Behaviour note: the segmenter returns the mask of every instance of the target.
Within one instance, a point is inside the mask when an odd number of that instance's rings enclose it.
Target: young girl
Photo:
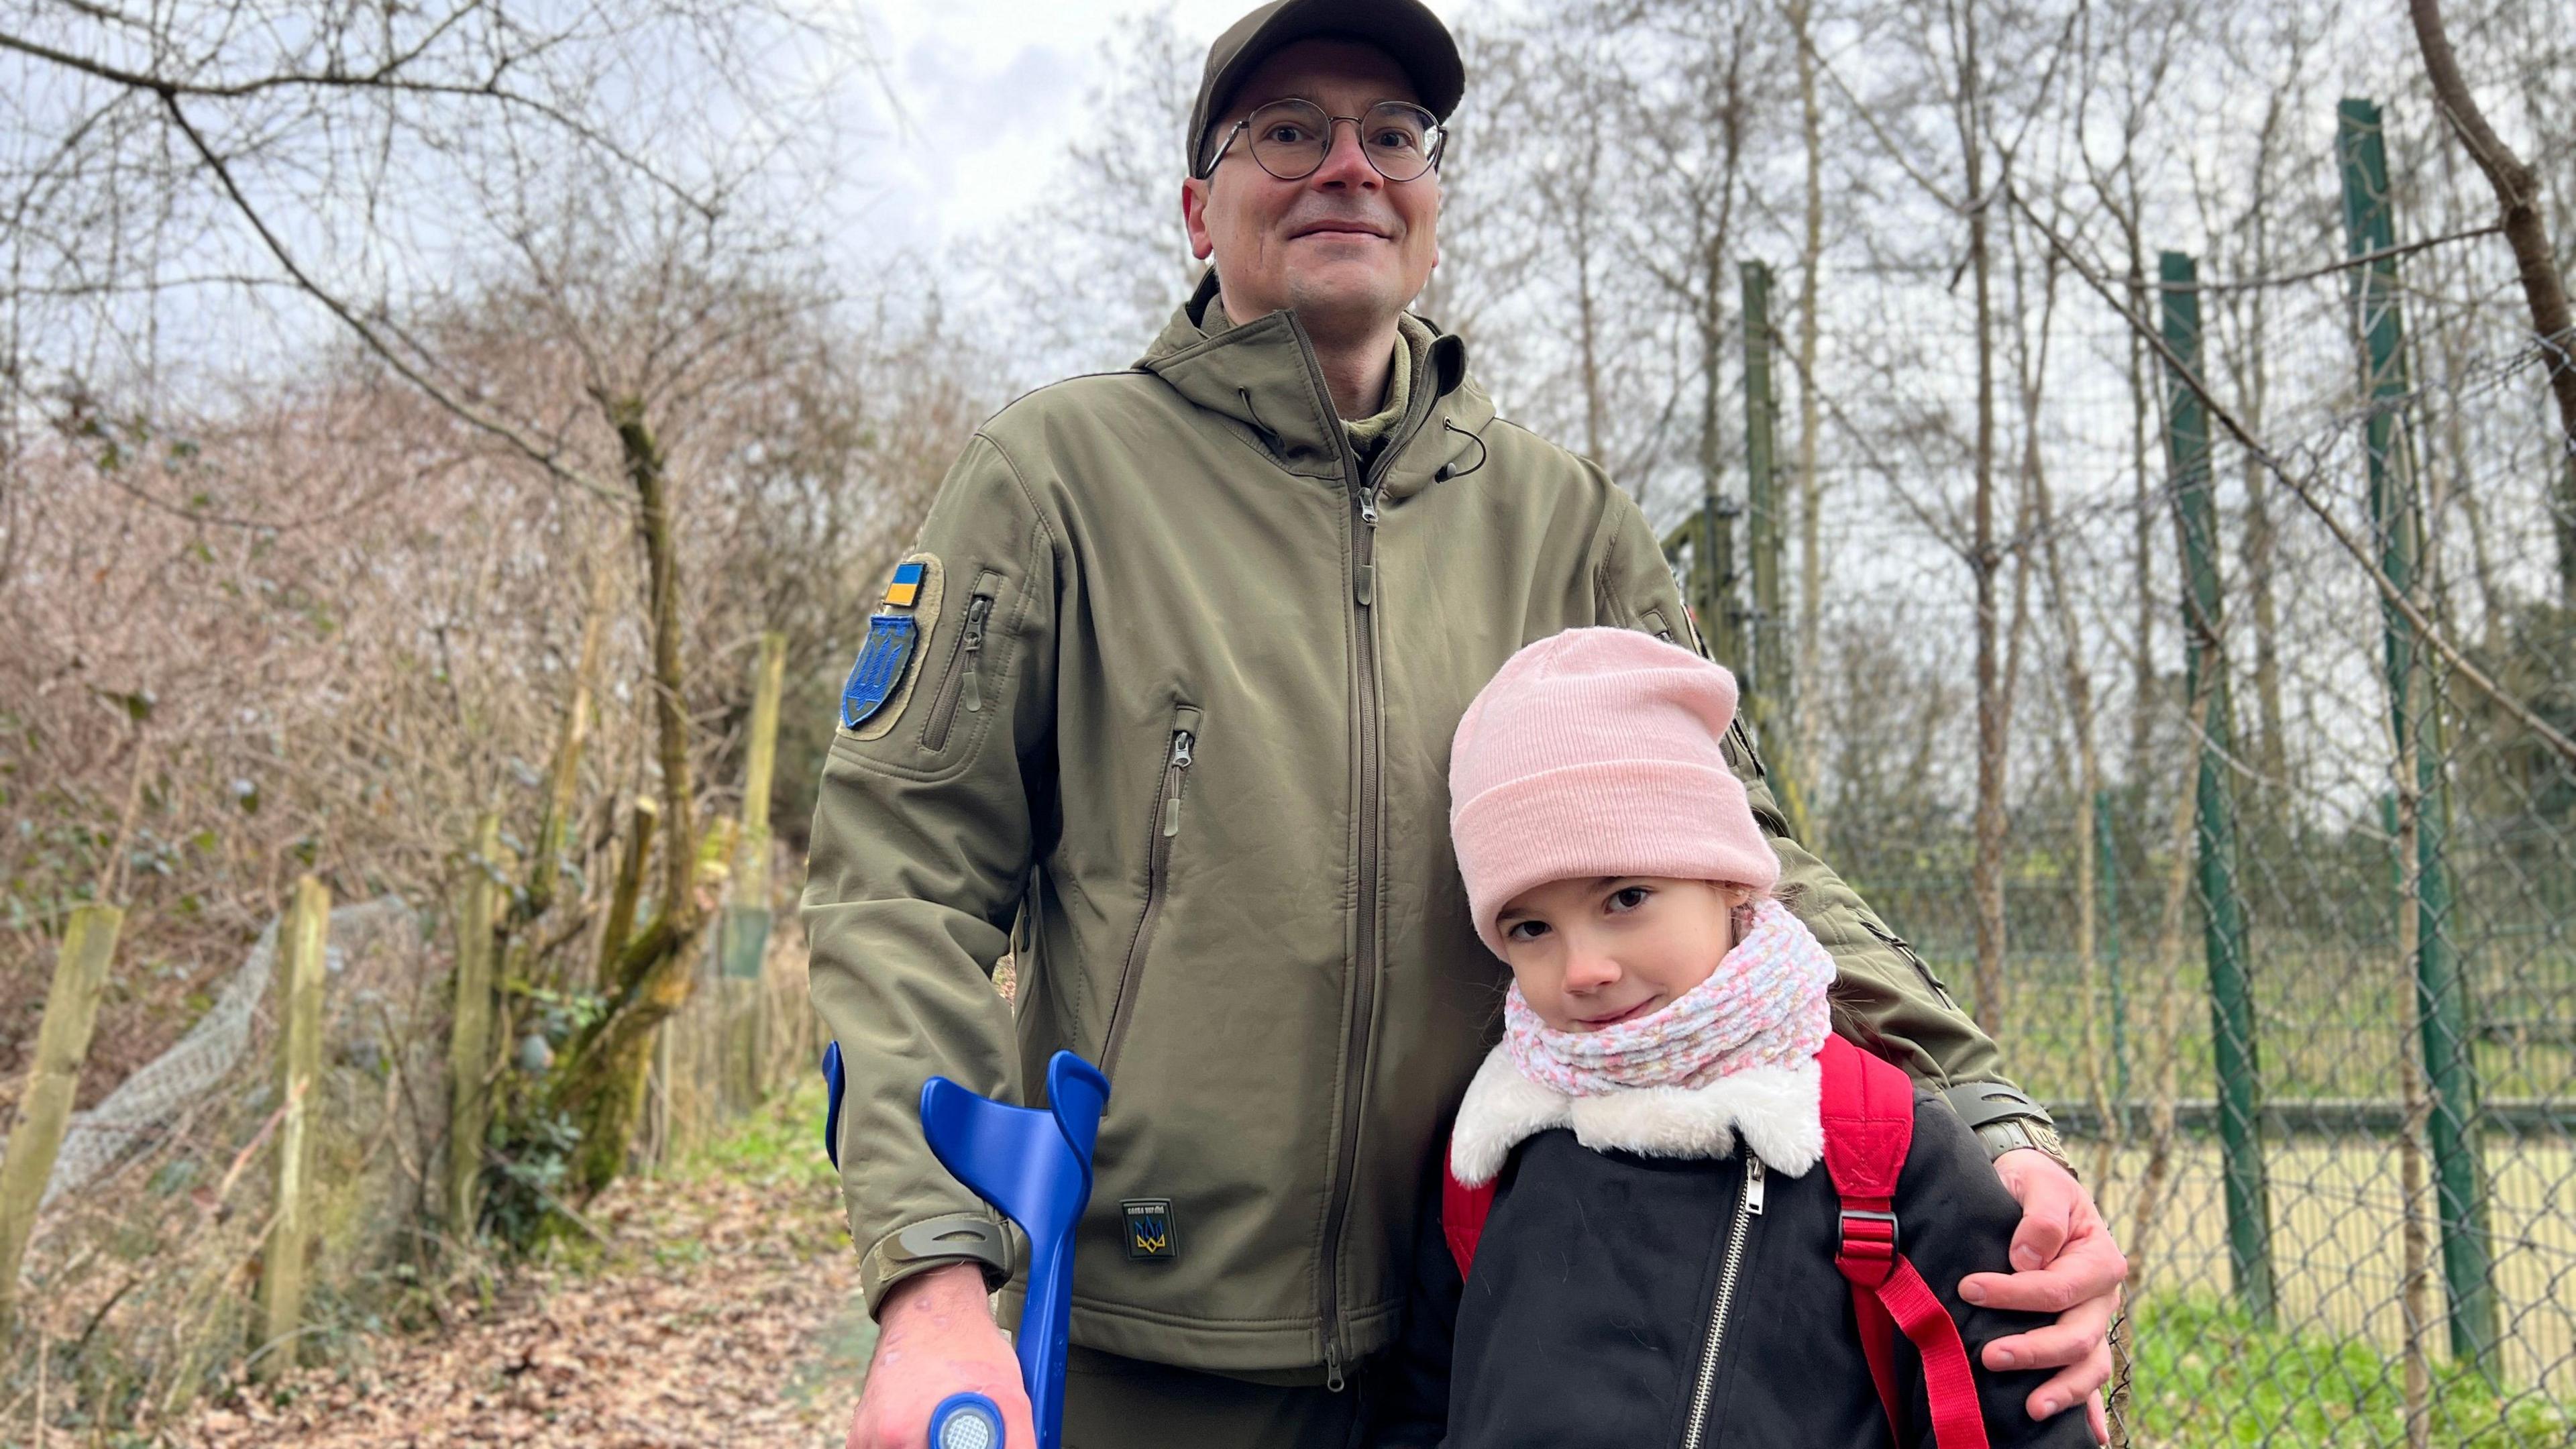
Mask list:
[[[2047,1374],[1970,1368],[1983,1343],[2047,1321],[1964,1304],[1955,1287],[1970,1271],[2003,1271],[2019,1211],[1966,1126],[1895,1070],[1830,1037],[1832,958],[1771,894],[1779,869],[1719,748],[1737,703],[1733,676],[1691,653],[1630,630],[1580,628],[1528,646],[1488,683],[1457,727],[1451,767],[1453,838],[1478,931],[1512,969],[1503,1036],[1464,1096],[1420,1247],[1412,1314],[1388,1382],[1379,1443],[1456,1449],[1768,1446],[1875,1449],[1899,1445],[2090,1445],[2081,1412],[2033,1422],[2022,1405]]]

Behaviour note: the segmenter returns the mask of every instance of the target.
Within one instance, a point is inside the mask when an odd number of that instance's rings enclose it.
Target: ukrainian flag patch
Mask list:
[[[926,573],[926,565],[919,560],[902,563],[896,570],[883,601],[886,606],[897,608],[912,608],[916,602]]]
[[[899,559],[877,609],[867,619],[867,631],[846,679],[838,717],[841,728],[862,742],[880,739],[895,730],[921,680],[943,607],[943,570],[935,554],[918,550]]]

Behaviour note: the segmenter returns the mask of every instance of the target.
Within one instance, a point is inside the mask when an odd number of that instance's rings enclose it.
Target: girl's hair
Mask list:
[[[1907,1058],[1905,1051],[1889,1040],[1861,1015],[1862,993],[1838,974],[1826,992],[1832,1032],[1883,1060],[1903,1066]]]

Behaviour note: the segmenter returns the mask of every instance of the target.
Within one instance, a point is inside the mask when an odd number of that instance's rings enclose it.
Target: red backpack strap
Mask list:
[[[1444,1154],[1443,1166],[1441,1216],[1445,1239],[1462,1280],[1468,1275],[1485,1225],[1495,1199],[1498,1179],[1471,1188],[1459,1180]]]
[[[1820,1055],[1825,1164],[1841,1204],[1835,1265],[1852,1286],[1856,1322],[1874,1382],[1896,1442],[1903,1442],[1903,1407],[1895,1372],[1893,1336],[1901,1327],[1922,1361],[1938,1449],[1988,1449],[1981,1406],[1963,1341],[1945,1308],[1903,1253],[1893,1200],[1914,1129],[1914,1090],[1903,1070],[1838,1037],[1829,1037]]]

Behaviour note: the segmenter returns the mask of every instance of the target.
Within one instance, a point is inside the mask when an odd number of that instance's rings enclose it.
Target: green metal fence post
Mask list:
[[[2107,981],[2113,1076],[2112,1106],[2123,1139],[2127,1135],[2130,1085],[2125,992],[2119,907],[2119,873],[2110,790],[2098,788],[2093,800],[2097,890],[2098,950]]]
[[[1739,574],[1735,543],[1736,520],[1745,511],[1742,502],[1711,489],[1703,501],[1701,556],[1707,561],[1702,578],[1702,596],[1695,603],[1715,657],[1731,666],[1743,664],[1748,658],[1744,628],[1746,612],[1739,601]]]
[[[2447,865],[2449,810],[2442,723],[2431,663],[2416,649],[2412,628],[2393,602],[2383,601],[2386,676],[2394,737],[2416,763],[2419,926],[2415,971],[2422,1055],[2433,1098],[2427,1129],[2434,1157],[2443,1263],[2450,1311],[2449,1334],[2453,1355],[2493,1375],[2499,1328],[2491,1271],[2485,1179],[2475,1127],[2479,1101],[2472,1009],[2459,951],[2451,934],[2454,900]],[[2410,392],[2394,256],[2395,235],[2380,109],[2369,100],[2348,98],[2339,103],[2337,139],[2348,255],[2384,254],[2352,271],[2352,294],[2360,343],[2371,510],[2382,570],[2397,591],[2419,599],[2424,526],[2414,493],[2403,415]]]
[[[2240,893],[2230,758],[2233,754],[2232,715],[2223,654],[2224,625],[2207,411],[2180,372],[2168,378],[2167,441],[2175,512],[2185,568],[2184,618],[2190,698],[2201,703],[2196,795],[2199,892],[2204,918],[2230,1262],[2239,1303],[2258,1325],[2270,1325],[2276,1301],[2267,1182],[2261,1137],[2259,1064],[2251,991],[2247,925]],[[2194,261],[2187,254],[2163,252],[2160,261],[2164,340],[2190,376],[2200,373],[2200,323]]]
[[[1702,503],[1662,538],[1662,549],[1667,561],[1689,555],[1680,577],[1683,596],[1714,659],[1733,668],[1746,667],[1741,634],[1744,613],[1734,602],[1733,524],[1743,505],[1718,494],[1713,487],[1705,492]]]
[[[1777,402],[1772,364],[1776,340],[1767,312],[1772,279],[1766,264],[1753,260],[1740,266],[1745,372],[1747,515],[1752,605],[1748,618],[1753,682],[1747,700],[1750,725],[1777,767],[1766,777],[1794,835],[1807,837],[1800,768],[1792,753],[1794,732],[1788,727],[1796,696],[1786,635],[1787,613],[1783,600],[1785,525],[1776,472]]]
[[[1771,364],[1772,347],[1767,312],[1770,277],[1761,262],[1746,262],[1740,268],[1743,310],[1747,532],[1752,602],[1748,615],[1751,670],[1749,697],[1757,725],[1775,719],[1785,698],[1787,669],[1779,638],[1782,531],[1774,477],[1775,406],[1772,395]]]

